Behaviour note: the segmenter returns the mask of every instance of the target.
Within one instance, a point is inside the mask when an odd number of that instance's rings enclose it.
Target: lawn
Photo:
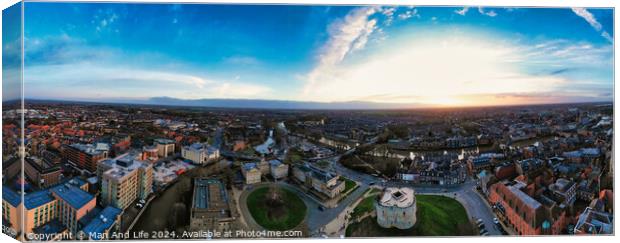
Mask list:
[[[469,221],[467,214],[463,206],[457,201],[448,197],[432,195],[416,195],[417,205],[417,221],[413,228],[404,230],[394,228],[386,229],[380,227],[376,222],[376,218],[372,217],[365,218],[362,222],[350,225],[347,229],[346,235],[352,237],[373,237],[396,236],[452,236],[473,235],[473,228]],[[363,201],[353,212],[357,211],[359,207],[363,207],[359,210],[366,209],[366,206]]]
[[[361,216],[365,213],[374,210],[374,202],[375,198],[376,197],[372,196],[364,199],[356,206],[351,214],[351,218],[354,219]]]
[[[250,194],[247,199],[247,206],[254,220],[263,227],[268,230],[287,230],[297,227],[303,220],[307,212],[307,208],[303,201],[294,193],[284,188],[280,188],[282,194],[282,198],[285,203],[283,207],[284,212],[281,217],[274,219],[269,218],[268,214],[270,209],[266,205],[265,203],[269,188],[265,187],[257,189]]]
[[[357,183],[347,178],[343,177],[342,177],[345,181],[345,188],[344,192],[345,194],[349,192],[357,186]]]

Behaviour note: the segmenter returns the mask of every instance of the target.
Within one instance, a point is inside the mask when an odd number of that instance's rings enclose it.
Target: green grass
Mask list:
[[[264,204],[269,190],[269,188],[266,187],[257,189],[250,194],[247,199],[247,206],[254,220],[263,227],[268,230],[288,230],[294,228],[302,222],[307,212],[307,208],[303,201],[296,195],[292,192],[284,188],[280,188],[284,202],[286,213],[283,217],[273,220],[268,218],[268,210]]]
[[[355,237],[373,237],[396,236],[450,236],[473,235],[473,228],[469,220],[466,212],[463,206],[457,201],[448,197],[432,195],[416,195],[417,205],[417,221],[413,228],[404,230],[394,228],[386,229],[380,227],[376,222],[376,218],[372,217],[368,217],[361,222],[350,225],[347,230],[345,235]],[[353,212],[357,211],[359,206],[366,210],[367,205],[362,202]]]
[[[357,183],[347,178],[343,177],[342,178],[344,179],[345,183],[345,188],[344,192],[345,194],[349,192],[350,190],[354,189],[357,185]]]
[[[356,206],[351,214],[351,218],[354,219],[361,216],[367,212],[374,210],[374,202],[375,198],[376,197],[373,196],[365,198]]]

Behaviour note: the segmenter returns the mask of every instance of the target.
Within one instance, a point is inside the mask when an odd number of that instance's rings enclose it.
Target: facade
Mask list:
[[[196,164],[206,164],[217,160],[220,156],[220,151],[216,148],[203,143],[195,143],[189,146],[184,146],[182,149],[181,154],[183,158],[191,161]]]
[[[230,230],[235,219],[232,215],[227,192],[223,183],[216,179],[195,178],[194,181],[194,185],[192,201],[192,206],[190,216],[190,229],[195,231],[202,230],[204,231],[209,230],[222,232],[225,231]]]
[[[63,149],[61,153],[63,158],[67,160],[81,169],[92,173],[96,172],[97,168],[97,163],[102,160],[108,157],[108,152],[110,151],[100,149],[96,146],[91,144],[73,144],[63,146]]]
[[[40,158],[36,157],[26,157],[24,165],[24,173],[37,187],[42,188],[46,188],[55,185],[59,183],[61,179],[61,170],[60,165],[52,163]]]
[[[414,190],[410,188],[397,188],[389,187],[384,190],[374,203],[377,216],[377,223],[384,228],[390,228],[394,227],[400,229],[408,229],[414,226],[416,222],[416,212],[417,210]]]
[[[68,184],[63,184],[49,189],[54,198],[55,197],[57,201],[58,219],[63,225],[67,227],[68,231],[74,234],[78,233],[78,221],[96,206],[96,199],[94,196],[79,188]]]
[[[341,180],[340,175],[330,173],[306,164],[294,166],[293,170],[293,174],[296,179],[306,186],[311,188],[316,191],[322,196],[330,198],[335,198],[343,192],[345,188],[345,184],[344,180]]]
[[[104,205],[110,205],[122,209],[127,208],[135,199],[146,199],[152,191],[153,173],[153,169],[152,164],[147,162],[138,160],[131,154],[125,154],[114,159],[102,161],[99,166],[98,175],[101,187],[101,200]]]
[[[25,194],[23,203],[19,194],[7,187],[2,188],[3,208],[3,222],[7,222],[9,227],[15,230],[18,235],[22,232],[26,235],[30,233],[44,232],[49,233],[55,233],[68,232],[74,234],[78,233],[78,221],[96,207],[96,199],[93,195],[86,192],[88,186],[84,181],[72,179],[64,183],[54,186],[50,188]],[[21,223],[21,216],[22,212],[24,219],[23,230]]]
[[[154,142],[158,152],[157,152],[159,157],[167,157],[173,155],[175,150],[175,143],[173,140],[167,139],[155,139],[155,141]]]
[[[577,184],[574,182],[566,179],[560,178],[562,179],[559,179],[553,184],[549,186],[549,190],[553,193],[554,196],[560,198],[565,205],[573,205],[576,199],[576,192]]]
[[[251,184],[260,183],[262,174],[256,163],[244,163],[241,168],[243,176],[245,177],[245,183],[247,184]]]
[[[147,160],[153,162],[157,161],[159,159],[157,146],[152,145],[154,146],[145,146],[143,147],[142,158],[140,159],[144,160]]]
[[[591,207],[587,207],[581,215],[580,215],[576,225],[575,224],[574,233],[577,234],[591,234],[593,235],[606,234],[610,235],[613,234],[613,215],[609,213],[597,211]]]
[[[288,175],[289,165],[285,164],[278,160],[270,160],[269,162],[270,166],[270,170],[271,174],[274,179],[279,179],[286,178]]]
[[[572,221],[568,215],[568,205],[565,203],[567,198],[559,197],[553,191],[543,187],[538,190],[535,189],[535,184],[526,185],[523,181],[516,180],[499,182],[492,185],[489,190],[490,194],[488,200],[500,210],[498,216],[505,218],[508,222],[508,226],[512,227],[518,235],[551,235],[566,234],[569,230],[567,226]],[[558,184],[565,185],[561,179]],[[532,195],[527,193],[535,193]]]

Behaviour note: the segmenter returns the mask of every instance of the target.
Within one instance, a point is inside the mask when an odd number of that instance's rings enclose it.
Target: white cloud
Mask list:
[[[482,7],[478,7],[478,9],[479,13],[490,17],[494,17],[498,15],[497,14],[496,12],[492,10],[488,11],[485,12],[483,8]]]
[[[581,17],[585,20],[597,31],[601,31],[602,27],[602,26],[591,13],[584,8],[572,8],[572,11],[577,15]]]
[[[601,36],[602,36],[607,40],[612,43],[613,43],[613,37],[611,37],[609,33],[605,31],[604,30],[601,34]]]
[[[461,99],[496,98],[497,94],[536,94],[554,92],[570,81],[560,75],[553,75],[546,73],[533,74],[524,70],[522,65],[532,60],[539,61],[546,67],[553,67],[552,58],[530,53],[538,50],[527,45],[519,45],[515,43],[496,40],[481,36],[436,36],[432,38],[411,39],[352,63],[342,63],[320,68],[320,72],[312,72],[306,77],[307,85],[302,99],[323,101],[327,102],[361,100],[380,102],[393,102],[439,104],[464,103]],[[549,43],[539,44],[539,48],[555,48],[554,52],[544,50],[542,54],[561,56],[564,53],[572,53],[568,46]],[[597,49],[584,44],[575,49],[582,54],[592,52]],[[555,63],[562,63],[555,58]],[[503,99],[505,103],[511,99]],[[389,97],[399,97],[394,99]]]
[[[420,14],[419,16],[417,9],[413,8],[413,9],[405,11],[405,12],[398,15],[398,17],[400,20],[404,20],[408,19],[412,17],[415,17],[420,18]]]
[[[469,9],[469,7],[465,7],[460,10],[455,10],[454,12],[460,15],[465,16]]]
[[[145,98],[163,96],[197,99],[202,98],[259,98],[269,93],[271,89],[265,86],[240,82],[237,78],[231,81],[210,79],[195,75],[177,72],[157,71],[132,67],[125,67],[103,64],[73,63],[60,65],[38,65],[25,68],[24,82],[32,87],[26,93],[27,97],[59,98],[76,99],[92,98],[96,96],[105,96],[99,98],[114,97],[141,97]],[[124,87],[119,90],[119,86]]]
[[[597,20],[592,13],[590,13],[587,9],[583,8],[571,8],[573,12],[577,15],[581,17],[593,28],[598,32],[600,32],[602,37],[609,41],[611,43],[613,43],[613,38],[608,32],[604,31],[603,32],[603,27],[601,23],[597,21]]]
[[[305,90],[313,90],[314,82],[325,73],[328,73],[331,68],[344,60],[347,55],[357,50],[363,49],[368,41],[369,37],[377,28],[377,20],[370,17],[381,9],[381,7],[365,7],[354,9],[342,19],[337,20],[328,27],[329,38],[325,45],[323,45],[318,56],[318,64],[316,68],[308,74],[309,81],[306,85]]]

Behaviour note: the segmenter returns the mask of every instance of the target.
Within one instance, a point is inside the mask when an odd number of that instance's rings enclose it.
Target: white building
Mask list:
[[[245,163],[241,168],[242,173],[245,178],[246,184],[251,184],[260,183],[262,174],[256,163]]]
[[[191,161],[196,164],[206,164],[210,162],[215,161],[220,158],[220,152],[217,148],[201,143],[195,143],[191,145],[183,147],[181,153],[182,157]]]
[[[377,217],[377,222],[381,227],[386,228],[394,227],[400,229],[407,229],[413,227],[416,221],[416,210],[417,210],[414,190],[410,188],[395,188],[391,187],[389,188],[385,188],[380,198],[375,202],[375,206]]]
[[[285,164],[278,160],[271,160],[269,161],[270,167],[270,172],[273,178],[276,179],[281,179],[287,177],[288,175],[289,165]]]
[[[173,140],[167,139],[155,139],[154,141],[158,152],[158,156],[161,157],[167,157],[174,154],[175,148],[175,143]]]

